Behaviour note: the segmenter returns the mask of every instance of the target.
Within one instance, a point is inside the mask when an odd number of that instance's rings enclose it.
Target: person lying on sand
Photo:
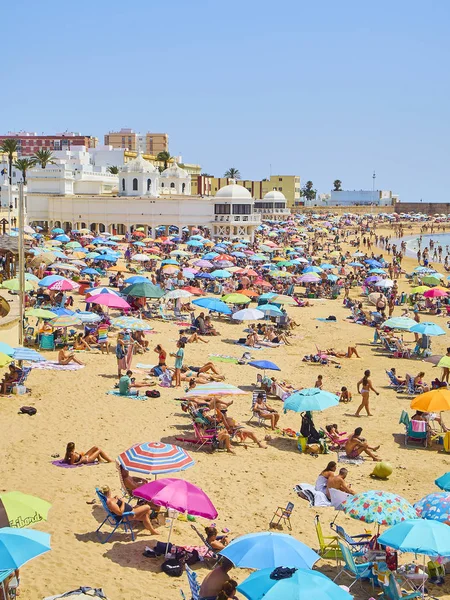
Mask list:
[[[73,362],[79,365],[83,365],[85,364],[75,357],[74,353],[69,352],[69,348],[68,344],[64,344],[64,345],[61,349],[58,354],[58,364],[63,365],[67,365],[72,362]]]
[[[351,358],[354,354],[357,358],[361,358],[357,351],[356,346],[357,345],[353,346],[348,346],[347,352],[339,351],[338,351],[333,348],[326,349],[325,352],[328,355],[337,357],[342,358]]]
[[[214,375],[210,376],[212,380],[217,381],[223,381],[225,378],[225,376],[219,373],[219,372],[213,363],[210,361],[201,366],[189,366],[187,369],[195,374],[205,374],[211,371]]]
[[[76,451],[74,441],[67,444],[65,456],[63,462],[70,465],[83,464],[91,464],[95,462],[101,462],[102,460],[106,462],[113,462],[113,459],[104,451],[96,446],[92,447],[86,452]]]
[[[375,461],[380,461],[381,459],[374,454],[381,446],[371,447],[369,446],[364,439],[360,437],[363,429],[359,427],[355,429],[354,433],[349,436],[348,440],[345,445],[345,451],[348,458],[357,458],[360,454],[364,452],[369,456]]]
[[[191,334],[187,335],[186,334],[186,330],[180,330],[179,333],[179,339],[186,344],[189,343],[198,343],[199,341],[205,343],[209,343],[209,341],[204,339],[195,332]]]
[[[108,508],[111,512],[118,516],[122,516],[124,512],[133,512],[129,519],[136,521],[141,521],[146,529],[154,535],[158,535],[158,532],[154,528],[151,522],[150,517],[151,510],[150,506],[146,504],[133,507],[122,499],[116,496],[112,496],[109,486],[103,486],[100,491],[105,495]]]

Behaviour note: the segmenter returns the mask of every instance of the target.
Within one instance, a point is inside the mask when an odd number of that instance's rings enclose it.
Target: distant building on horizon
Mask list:
[[[303,206],[307,207],[334,206],[391,206],[399,201],[398,195],[389,190],[343,190],[337,191],[333,190],[329,193],[325,194],[320,194],[313,201],[304,200]]]
[[[72,146],[84,146],[87,148],[95,148],[98,143],[98,138],[88,135],[82,135],[81,133],[67,132],[52,134],[45,134],[39,135],[33,132],[18,131],[20,132],[9,132],[6,134],[0,134],[0,144],[9,139],[13,139],[17,141],[17,152],[18,156],[30,156],[39,150],[43,149],[47,149],[52,152],[64,150],[70,150]]]
[[[134,152],[140,151],[144,154],[148,154],[156,157],[160,152],[169,152],[169,137],[167,133],[154,133],[148,132],[144,135],[136,132],[132,129],[128,128],[123,128],[119,131],[111,131],[103,137],[105,145],[109,145],[115,148],[122,148]]]

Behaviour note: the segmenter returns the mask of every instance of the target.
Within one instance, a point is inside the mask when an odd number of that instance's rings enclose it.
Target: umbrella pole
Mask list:
[[[171,522],[168,539],[167,541],[166,548],[165,556],[167,559],[168,553],[168,547],[170,542],[173,526],[174,519],[175,518],[171,517]]]

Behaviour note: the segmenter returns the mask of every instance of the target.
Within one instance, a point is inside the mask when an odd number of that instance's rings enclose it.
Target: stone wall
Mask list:
[[[439,203],[419,202],[415,203],[409,202],[401,202],[396,204],[396,212],[401,213],[408,213],[412,212],[417,213],[423,213],[429,215],[440,214],[442,213],[447,215],[450,214],[450,203]]]
[[[304,207],[290,207],[291,213],[303,213],[307,214],[316,213],[320,214],[323,213],[334,213],[340,215],[345,213],[362,214],[368,214],[391,213],[395,211],[395,206],[369,206],[326,206]]]

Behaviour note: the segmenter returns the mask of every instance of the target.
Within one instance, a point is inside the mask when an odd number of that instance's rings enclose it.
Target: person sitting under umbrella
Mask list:
[[[270,420],[271,424],[271,428],[273,431],[276,427],[280,417],[279,413],[273,408],[267,405],[264,394],[260,393],[257,396],[255,403],[253,407],[253,412],[257,413],[262,419],[266,420]]]
[[[1,382],[1,388],[0,393],[3,395],[7,394],[9,390],[13,387],[14,383],[17,383],[22,375],[23,372],[21,368],[17,366],[13,363],[11,363],[8,368],[8,372],[4,376]]]
[[[364,452],[369,456],[375,461],[379,461],[382,460],[374,454],[381,446],[370,447],[364,439],[360,437],[363,429],[359,427],[354,430],[354,433],[350,435],[345,445],[345,451],[348,458],[354,459],[360,456],[360,454]]]
[[[217,599],[224,589],[232,588],[236,589],[235,581],[230,579],[229,572],[234,566],[232,562],[223,556],[218,565],[206,576],[201,585],[199,593],[199,600],[217,600]]]
[[[228,540],[227,536],[218,536],[218,532],[216,528],[212,526],[208,527],[205,527],[205,531],[206,539],[207,543],[217,552],[219,552],[225,548],[228,544]]]
[[[151,507],[147,504],[133,507],[117,496],[112,496],[109,486],[103,486],[100,491],[105,495],[108,508],[111,512],[118,516],[122,516],[124,512],[132,512],[131,520],[140,521],[142,522],[146,530],[150,531],[151,535],[158,535],[158,533],[153,526],[150,519]]]

